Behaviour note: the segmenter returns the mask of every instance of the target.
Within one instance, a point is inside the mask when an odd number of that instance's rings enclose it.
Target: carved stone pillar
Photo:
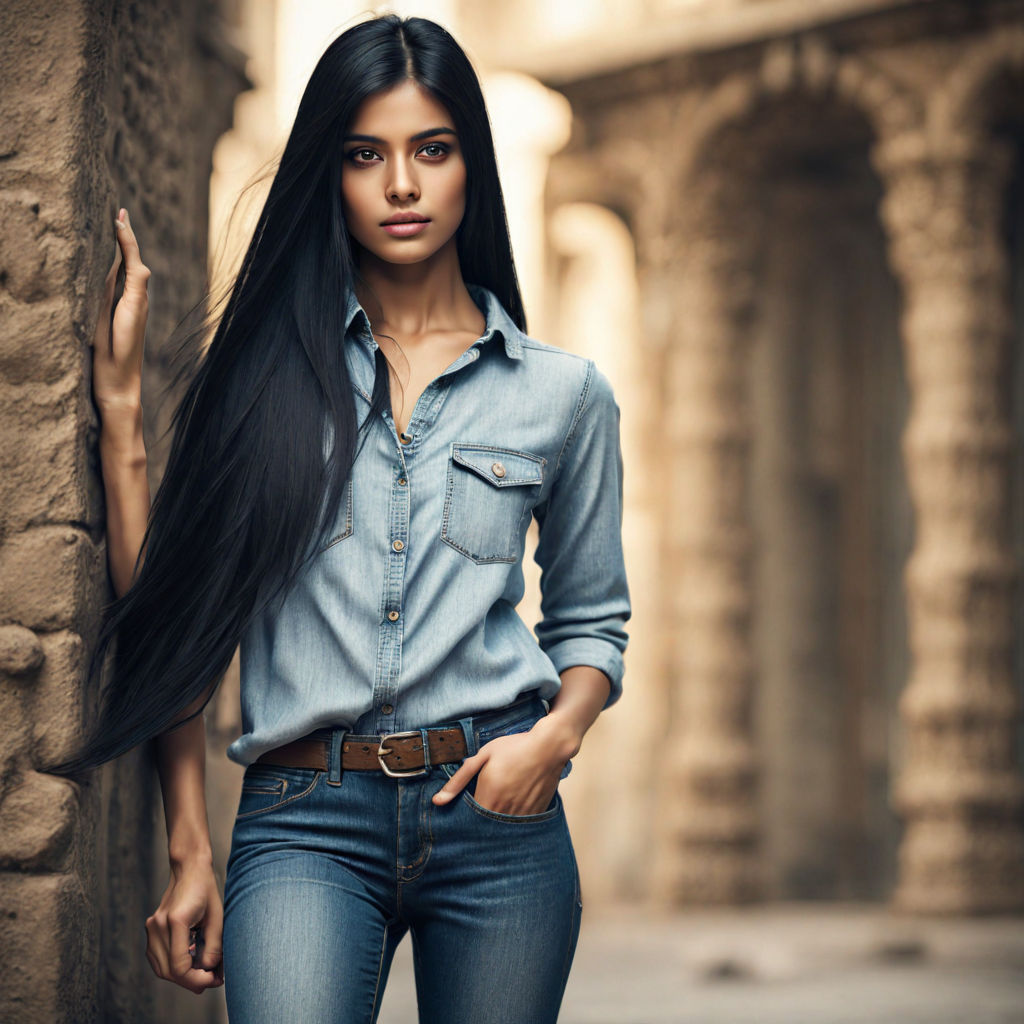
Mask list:
[[[872,156],[887,188],[881,211],[890,240],[891,258],[904,290],[903,342],[912,404],[902,443],[915,515],[915,545],[905,573],[912,668],[899,705],[906,731],[905,758],[893,801],[907,824],[900,852],[900,880],[893,900],[899,908],[920,912],[1006,911],[1024,906],[1024,835],[1021,816],[1024,788],[1015,759],[1015,738],[1019,703],[1012,676],[1014,594],[1020,572],[1012,549],[1010,492],[1013,442],[1009,405],[1010,313],[1007,258],[1000,229],[1012,152],[1001,143],[951,140],[941,145],[903,135],[880,146]]]
[[[663,829],[653,888],[656,895],[673,902],[732,904],[758,898],[762,889],[757,860],[757,769],[752,733],[751,541],[747,507],[747,477],[751,430],[747,380],[749,321],[752,305],[756,238],[749,176],[731,163],[674,192],[684,199],[684,221],[671,235],[675,273],[668,299],[673,311],[667,361],[665,438],[667,503],[664,536],[666,558],[665,628],[671,632],[670,674],[674,693],[667,724],[672,738],[659,752]]]

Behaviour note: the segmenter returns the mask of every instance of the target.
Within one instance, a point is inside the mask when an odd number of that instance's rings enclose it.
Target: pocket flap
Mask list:
[[[544,457],[498,447],[457,442],[452,444],[452,457],[454,461],[470,469],[490,483],[498,487],[525,484],[540,484],[543,479],[543,467],[547,461]]]

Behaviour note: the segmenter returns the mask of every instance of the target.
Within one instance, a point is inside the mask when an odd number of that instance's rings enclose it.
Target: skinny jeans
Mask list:
[[[490,810],[474,800],[476,775],[456,799],[437,807],[430,800],[458,768],[460,763],[433,764],[424,775],[394,779],[382,771],[344,770],[329,760],[327,771],[253,763],[247,767],[233,829],[224,890],[223,966],[226,1003],[230,1024],[375,1024],[396,946],[411,932],[419,1024],[555,1024],[577,943],[582,906],[579,872],[560,793],[539,814],[511,815]],[[548,704],[533,691],[504,708],[483,715],[429,725],[462,726],[469,756],[495,737],[526,731],[548,712]],[[331,760],[341,748],[336,740],[329,749]],[[329,738],[336,730],[326,728],[315,734]]]

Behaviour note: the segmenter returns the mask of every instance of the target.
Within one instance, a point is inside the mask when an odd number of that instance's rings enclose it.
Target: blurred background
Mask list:
[[[312,66],[335,35],[385,9],[439,20],[457,37],[482,75],[531,335],[593,358],[612,381],[621,410],[626,504],[623,527],[633,608],[623,696],[590,730],[561,788],[583,880],[584,923],[561,1020],[572,1022],[1024,1022],[1024,587],[1024,3],[860,0],[437,0],[371,6],[334,0],[188,0],[180,10],[111,0],[107,3],[10,5],[7,73],[17,108],[1,184],[9,225],[28,225],[37,255],[6,261],[3,302],[15,336],[52,344],[39,317],[51,267],[73,324],[89,324],[89,303],[110,260],[100,207],[128,205],[153,271],[149,394],[166,383],[159,346],[210,278],[223,283],[249,237],[270,179],[243,192],[280,152]],[[43,839],[38,806],[66,806],[66,791],[26,770],[13,745],[1,818],[7,905],[62,926],[47,939],[11,937],[28,960],[64,966],[23,968],[11,990],[26,1020],[74,1019],[91,998],[104,1020],[225,1021],[222,991],[197,998],[151,977],[141,927],[167,883],[162,811],[145,751],[107,767],[98,791],[57,816]],[[103,589],[102,511],[94,479],[50,457],[43,478],[10,474],[0,559],[13,583],[0,601],[0,654],[30,630],[47,656],[40,680],[5,654],[10,736],[57,748],[75,720],[74,670]],[[77,364],[78,406],[39,429],[61,373],[3,342],[9,470],[57,449],[52,422],[66,422],[61,451],[96,429]],[[223,754],[240,730],[237,659],[208,710],[210,817],[221,878],[243,771]],[[382,1003],[381,1024],[416,1018],[409,938],[400,946]],[[67,581],[68,535],[86,549],[65,614],[52,610],[53,566]],[[525,557],[528,591],[518,610],[530,626],[540,618],[535,523]],[[71,478],[77,488],[41,519],[26,496]],[[54,46],[82,56],[71,79],[42,58]],[[46,163],[55,150],[77,175],[69,186]],[[49,234],[39,228],[38,194],[57,208]],[[79,928],[87,953],[75,958],[60,937]],[[154,402],[146,437],[167,425]],[[154,487],[165,446],[150,446]]]

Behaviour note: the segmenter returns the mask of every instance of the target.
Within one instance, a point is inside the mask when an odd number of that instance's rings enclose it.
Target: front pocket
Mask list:
[[[557,789],[548,808],[541,812],[525,815],[514,815],[489,809],[478,802],[473,795],[479,771],[461,791],[460,795],[468,806],[476,813],[484,817],[503,822],[514,824],[525,824],[545,822],[556,817],[562,809],[561,796]],[[440,767],[449,780],[461,766],[460,763],[442,763]]]
[[[524,451],[489,445],[453,441],[449,460],[441,539],[477,563],[514,562],[520,557],[527,515],[536,499],[544,477],[545,458]]]
[[[308,769],[253,763],[247,767],[243,779],[236,819],[244,819],[267,812],[306,796],[314,790],[324,772],[312,768]]]

